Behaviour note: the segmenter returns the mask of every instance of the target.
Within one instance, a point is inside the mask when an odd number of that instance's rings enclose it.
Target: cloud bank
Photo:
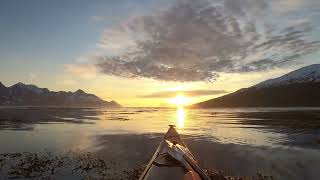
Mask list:
[[[217,95],[224,94],[228,93],[228,91],[222,90],[194,90],[190,91],[169,91],[157,92],[152,94],[137,96],[139,98],[169,98],[174,97],[178,94],[184,94],[184,95],[189,97],[200,96]]]
[[[216,80],[221,72],[243,72],[262,71],[288,64],[301,57],[319,50],[320,42],[312,39],[313,25],[308,18],[300,20],[287,12],[285,17],[281,19],[279,12],[273,11],[272,1],[254,0],[201,0],[197,1],[189,0],[172,2],[169,6],[151,14],[136,17],[105,31],[100,47],[108,53],[94,57],[99,68],[104,74],[132,78],[141,77],[167,81],[179,81],[183,82],[198,81],[206,81],[211,82]]]

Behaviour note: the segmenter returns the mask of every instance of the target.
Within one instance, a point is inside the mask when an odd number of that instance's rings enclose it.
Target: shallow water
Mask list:
[[[169,124],[175,124],[179,132],[184,138],[191,150],[205,167],[226,171],[231,175],[254,175],[255,172],[260,171],[280,179],[288,178],[293,179],[318,179],[317,175],[320,164],[320,108],[241,108],[201,109],[144,108],[94,109],[33,108],[11,108],[1,107],[0,112],[0,153],[25,152],[40,152],[44,150],[55,152],[61,152],[70,150],[92,152],[106,159],[111,159],[121,162],[123,166],[132,167],[147,163],[153,153],[163,134],[167,129]]]

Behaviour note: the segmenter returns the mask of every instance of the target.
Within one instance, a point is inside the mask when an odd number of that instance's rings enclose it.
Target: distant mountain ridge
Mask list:
[[[191,107],[202,108],[225,107],[320,107],[320,64],[312,64],[314,65],[307,66],[291,72],[280,77],[264,81],[258,84],[248,88],[244,88],[230,94],[206,101],[194,105]]]
[[[114,101],[105,101],[93,94],[89,94],[80,89],[75,92],[69,92],[61,91],[57,92],[51,91],[46,88],[40,88],[34,85],[30,85],[24,84],[20,82],[9,87],[4,86],[0,81],[0,106],[48,106],[71,107],[120,107],[121,105]]]

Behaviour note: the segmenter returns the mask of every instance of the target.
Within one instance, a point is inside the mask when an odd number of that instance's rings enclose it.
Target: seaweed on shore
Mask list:
[[[249,177],[241,176],[236,177],[228,176],[222,171],[218,171],[220,172],[213,170],[206,170],[206,172],[211,179],[212,180],[273,180],[275,179],[271,176],[268,176],[264,175],[260,172],[258,172],[256,176]]]
[[[140,176],[145,168],[144,164],[132,169],[123,169],[119,163],[112,161],[103,160],[91,153],[69,152],[61,154],[54,154],[50,152],[34,153],[24,152],[26,153],[10,153],[0,154],[0,175],[9,179],[61,179],[61,177],[68,179],[108,179],[119,179],[138,180]],[[273,178],[269,176],[265,176],[258,172],[256,177],[234,177],[226,176],[226,174],[221,171],[220,172],[213,170],[207,170],[205,171],[212,180],[273,180]]]
[[[117,172],[117,163],[110,161],[106,161],[98,158],[91,153],[81,153],[69,152],[61,154],[54,154],[50,152],[38,153],[32,153],[27,152],[23,153],[12,154],[10,153],[0,154],[0,162],[1,172],[5,178],[10,179],[55,179],[58,177],[66,177],[66,179],[82,179],[108,179],[116,177],[121,177],[123,172]]]

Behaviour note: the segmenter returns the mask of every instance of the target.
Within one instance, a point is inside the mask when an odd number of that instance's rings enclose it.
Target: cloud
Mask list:
[[[101,16],[91,16],[91,20],[95,22],[100,22],[105,20],[105,18]]]
[[[28,74],[28,82],[30,83],[34,83],[34,81],[38,79],[38,75],[34,73],[33,74],[32,72]]]
[[[86,79],[92,79],[96,77],[98,72],[97,67],[95,65],[91,64],[81,63],[83,64],[68,64],[64,65],[64,71],[68,73],[79,78]]]
[[[74,80],[70,79],[59,79],[57,82],[58,85],[69,86],[73,86],[78,84],[78,82]]]
[[[289,17],[282,19],[273,17],[272,4],[261,0],[226,0],[218,1],[202,0],[196,1],[188,0],[182,1],[176,0],[167,8],[151,14],[131,19],[105,31],[99,46],[108,53],[95,57],[98,66],[103,74],[132,78],[142,77],[168,81],[179,81],[183,82],[194,81],[215,81],[221,72],[243,72],[262,71],[289,64],[298,58],[319,50],[320,42],[312,39],[313,25],[308,20],[298,24],[287,24]]]
[[[190,91],[167,91],[157,92],[152,94],[137,96],[139,98],[167,98],[174,97],[178,94],[183,94],[190,97],[199,96],[217,95],[229,93],[227,91],[223,90],[192,90]]]

